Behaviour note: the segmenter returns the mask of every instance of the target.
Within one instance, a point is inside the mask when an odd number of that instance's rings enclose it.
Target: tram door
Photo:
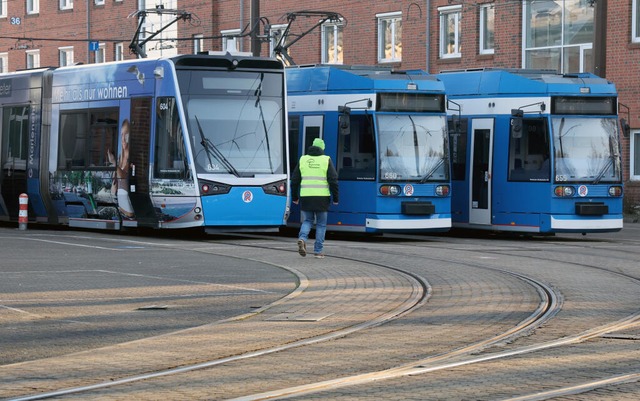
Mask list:
[[[469,224],[476,224],[491,225],[491,202],[492,182],[493,132],[494,120],[488,119],[473,119],[471,123],[472,134],[471,141],[471,159],[469,176],[470,178],[470,187]]]
[[[149,181],[151,116],[151,107],[152,103],[151,98],[143,97],[145,98],[132,98],[131,103],[130,151],[129,158],[131,164],[129,181],[130,185],[130,200],[139,226],[150,227],[157,227],[159,223],[150,196],[150,188]]]
[[[2,126],[0,131],[1,145],[0,162],[2,169],[0,173],[0,215],[5,211],[12,220],[18,219],[19,209],[19,194],[27,192],[27,160],[29,129],[29,106],[14,106],[1,109],[2,114]]]

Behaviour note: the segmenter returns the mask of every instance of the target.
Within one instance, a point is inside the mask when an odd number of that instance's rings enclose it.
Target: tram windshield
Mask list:
[[[621,182],[621,164],[619,148],[619,138],[616,118],[609,118],[553,117],[552,122],[555,152],[555,182],[589,182],[595,184],[601,182]]]
[[[382,115],[378,114],[377,119],[380,159],[380,181],[407,181],[420,182],[449,180],[449,173],[447,154],[446,121],[444,116],[402,115]]]
[[[284,160],[283,75],[274,73],[200,71],[179,71],[179,77],[197,169],[199,173],[216,174],[232,174],[236,176],[254,176],[260,174],[284,173]]]

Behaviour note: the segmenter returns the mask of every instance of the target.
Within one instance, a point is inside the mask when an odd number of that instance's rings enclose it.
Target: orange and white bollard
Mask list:
[[[28,221],[28,196],[25,192],[19,195],[19,230],[26,230]]]

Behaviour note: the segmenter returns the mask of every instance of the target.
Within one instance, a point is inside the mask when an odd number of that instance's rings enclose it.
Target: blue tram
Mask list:
[[[19,194],[29,195],[29,221],[99,229],[119,229],[125,227],[179,228],[198,227],[214,230],[274,230],[284,225],[289,212],[288,185],[288,163],[284,66],[277,60],[226,54],[192,55],[34,70],[0,75],[0,221],[17,220]]]
[[[533,233],[592,232],[607,232],[620,230],[623,225],[622,177],[616,88],[612,83],[591,74],[559,74],[554,71],[485,69],[459,72],[444,72],[436,75],[444,82],[449,101],[450,156],[452,167],[452,214],[454,227]]]
[[[451,228],[449,170],[444,86],[438,80],[422,71],[394,71],[390,69],[371,67],[318,65],[287,68],[290,146],[292,167],[316,137],[324,138],[326,146],[325,152],[335,163],[339,178],[340,204],[331,206],[328,218],[328,230],[374,233],[409,231],[443,231]],[[289,226],[299,226],[299,211],[294,204]]]

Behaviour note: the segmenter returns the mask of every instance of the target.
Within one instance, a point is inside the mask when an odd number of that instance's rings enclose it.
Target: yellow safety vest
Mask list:
[[[305,155],[300,158],[299,167],[301,174],[300,197],[313,196],[330,196],[329,185],[327,179],[327,173],[330,159],[329,156],[324,155],[316,156]]]

